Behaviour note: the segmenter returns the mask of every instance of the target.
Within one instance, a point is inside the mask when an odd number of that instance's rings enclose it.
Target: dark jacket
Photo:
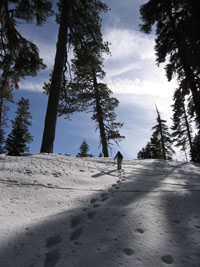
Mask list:
[[[117,159],[121,159],[122,160],[123,159],[123,155],[118,151],[114,159],[114,161],[117,157]]]

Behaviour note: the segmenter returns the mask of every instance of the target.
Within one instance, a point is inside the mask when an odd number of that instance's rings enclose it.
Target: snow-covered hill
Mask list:
[[[156,160],[123,160],[123,171],[117,171],[113,159],[95,158],[74,158],[62,155],[53,155],[38,154],[21,157],[9,157],[4,155],[0,155],[0,267],[115,267],[119,266],[128,267],[160,267],[164,266],[185,267],[200,267],[200,165],[191,163]]]

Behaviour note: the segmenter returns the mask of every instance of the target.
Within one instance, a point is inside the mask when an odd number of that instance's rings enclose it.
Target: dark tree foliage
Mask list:
[[[98,82],[96,86],[98,87],[94,90],[93,99],[93,101],[91,101],[91,106],[93,106],[93,114],[92,119],[96,121],[97,125],[97,129],[99,129],[100,133],[100,142],[102,145],[102,151],[105,157],[109,155],[108,154],[106,155],[103,145],[103,140],[102,135],[105,136],[105,141],[108,147],[113,143],[110,142],[114,141],[118,144],[122,139],[126,138],[120,134],[119,130],[123,125],[123,123],[114,121],[116,120],[116,114],[114,111],[117,106],[118,106],[119,102],[116,98],[112,97],[111,98],[112,91],[108,88],[106,84]],[[101,124],[103,124],[104,133],[101,133]]]
[[[154,131],[154,133],[158,139],[160,143],[162,150],[161,154],[161,158],[166,159],[172,159],[172,154],[173,156],[174,150],[172,149],[172,145],[173,141],[169,132],[168,126],[166,124],[166,120],[163,120],[161,117],[159,112],[157,108],[156,107],[157,113],[157,124],[152,128]]]
[[[51,6],[51,1],[45,0],[1,0],[0,3],[0,96],[1,100],[0,119],[0,130],[2,135],[3,131],[1,123],[3,122],[3,109],[5,101],[10,101],[10,97],[13,89],[18,89],[18,83],[20,78],[23,78],[28,75],[32,76],[36,75],[39,70],[46,68],[42,60],[39,56],[39,52],[37,46],[22,36],[18,29],[18,25],[23,22],[28,23],[36,22],[37,25],[41,25],[45,21],[48,16],[52,15]]]
[[[37,1],[39,0],[2,0],[0,4],[0,64],[1,86],[0,90],[4,90],[8,88],[18,88],[18,82],[20,77],[24,77],[28,75],[34,76],[39,70],[44,68],[45,66],[42,60],[39,56],[39,54],[37,46],[23,37],[18,30],[17,25],[23,21],[27,23],[31,23],[35,20],[37,25],[41,25],[45,21],[48,16],[52,15],[51,6],[51,1],[45,0]]]
[[[95,32],[99,30],[100,21],[101,21],[99,14],[103,11],[107,11],[107,6],[99,0],[79,0],[75,1],[65,0],[60,0],[58,4],[60,12],[57,17],[57,21],[60,25],[59,29],[56,54],[54,66],[49,92],[49,96],[44,128],[42,144],[41,148],[41,152],[46,152],[53,153],[53,148],[58,110],[63,74],[66,69],[67,55],[67,47],[72,46],[76,46],[80,43],[83,47],[85,46],[84,41],[88,35],[92,37],[95,43]]]
[[[200,133],[198,132],[195,136],[193,140],[193,162],[200,163]]]
[[[187,151],[189,148],[189,155],[191,156],[191,160],[193,160],[193,155],[192,157],[193,152],[192,139],[192,133],[191,120],[185,107],[185,98],[182,93],[181,89],[177,89],[174,94],[173,101],[174,99],[173,110],[173,124],[171,128],[173,132],[172,136],[174,139],[175,145],[176,147],[180,147],[181,149],[185,154],[187,160]]]
[[[92,157],[92,155],[87,153],[89,152],[89,146],[85,140],[84,140],[81,145],[79,149],[80,151],[77,155],[77,157]]]
[[[140,29],[146,33],[150,33],[155,24],[156,38],[156,43],[155,47],[157,60],[156,60],[158,64],[166,62],[166,67],[165,67],[168,80],[171,80],[175,75],[177,78],[184,97],[187,94],[191,94],[198,123],[198,127],[200,127],[200,93],[199,89],[200,83],[200,58],[199,54],[200,48],[200,15],[199,17],[200,9],[200,1],[194,0],[195,1],[183,0],[149,0],[146,4],[142,5],[140,10],[143,23]]]
[[[138,152],[138,155],[137,155],[139,159],[152,158],[159,159],[172,160],[172,156],[174,152],[172,148],[172,139],[170,134],[168,130],[168,126],[166,125],[166,121],[162,119],[159,112],[156,107],[157,113],[157,120],[156,118],[157,123],[156,125],[152,127],[153,132],[151,137],[150,142],[147,143],[146,147],[142,148],[142,150]]]
[[[8,101],[13,102],[12,98],[12,94],[8,92],[0,91],[0,154],[5,152],[4,146],[5,140],[5,131],[4,129],[8,127],[7,122],[8,120],[7,113],[9,110],[9,106],[7,104]]]
[[[4,129],[0,129],[0,154],[1,154],[6,152],[4,147],[5,139],[5,133]]]
[[[31,142],[33,139],[28,130],[28,127],[31,126],[31,121],[32,117],[29,111],[29,100],[22,97],[17,104],[18,106],[18,110],[17,108],[15,120],[11,120],[12,126],[12,130],[7,139],[5,148],[7,152],[8,155],[14,156],[18,156],[23,153],[29,151],[27,144]]]
[[[153,156],[151,150],[151,144],[149,141],[146,146],[146,147],[143,148],[138,152],[137,157],[139,159],[144,159],[153,158]]]
[[[65,91],[67,97],[71,94],[72,98],[68,98],[69,102],[63,101],[59,108],[60,114],[67,114],[69,107],[77,107],[77,111],[88,110],[93,112],[92,119],[96,121],[97,128],[100,134],[100,143],[102,146],[102,152],[106,158],[108,155],[108,148],[113,140],[118,143],[125,136],[121,136],[118,129],[122,127],[123,123],[117,122],[115,121],[116,117],[114,110],[118,106],[119,102],[116,98],[110,96],[112,93],[105,83],[99,82],[104,78],[105,74],[103,70],[103,53],[109,53],[108,43],[104,42],[102,37],[100,21],[97,24],[93,34],[85,35],[84,42],[74,41],[74,58],[72,61],[72,79]],[[72,100],[72,105],[69,101]]]

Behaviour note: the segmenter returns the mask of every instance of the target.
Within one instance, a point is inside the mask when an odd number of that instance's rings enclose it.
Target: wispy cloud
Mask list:
[[[33,82],[26,80],[24,80],[20,82],[19,85],[20,90],[30,91],[35,92],[40,92],[40,93],[44,92],[43,89],[42,90],[44,84],[43,83]]]
[[[125,60],[129,59],[130,56],[133,57],[137,58],[141,60],[150,59],[154,58],[155,53],[153,49],[154,45],[154,39],[152,35],[144,35],[143,33],[136,31],[128,29],[116,28],[106,28],[104,34],[104,39],[110,43],[110,49],[112,56],[113,57],[106,57],[107,60],[115,60],[113,61],[121,60]]]
[[[105,68],[107,74],[105,80],[109,87],[113,92],[115,94],[121,95],[120,99],[122,100],[124,106],[127,104],[135,105],[140,107],[148,112],[152,113],[155,108],[156,103],[166,119],[169,119],[172,113],[170,106],[172,103],[172,97],[176,84],[175,80],[169,83],[167,80],[164,69],[161,67],[158,68],[155,63],[155,55],[154,46],[155,44],[153,35],[144,35],[143,33],[129,29],[112,27],[105,29],[104,36],[105,40],[107,40],[111,43],[110,50],[113,57],[106,57]]]
[[[53,67],[55,55],[56,49],[56,45],[52,44],[43,43],[39,42],[38,44],[37,42],[38,49],[39,47],[40,56],[43,60],[45,64],[46,64],[48,69],[52,69]]]

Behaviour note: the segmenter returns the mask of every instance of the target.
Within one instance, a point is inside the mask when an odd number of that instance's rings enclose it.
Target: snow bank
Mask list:
[[[200,266],[200,211],[199,207],[200,199],[200,165],[191,163],[154,160],[123,160],[123,170],[117,171],[116,166],[112,158],[75,158],[61,155],[37,154],[17,157],[0,156],[0,263],[0,267],[65,267],[113,267],[118,266],[157,267],[170,265],[176,267]]]

